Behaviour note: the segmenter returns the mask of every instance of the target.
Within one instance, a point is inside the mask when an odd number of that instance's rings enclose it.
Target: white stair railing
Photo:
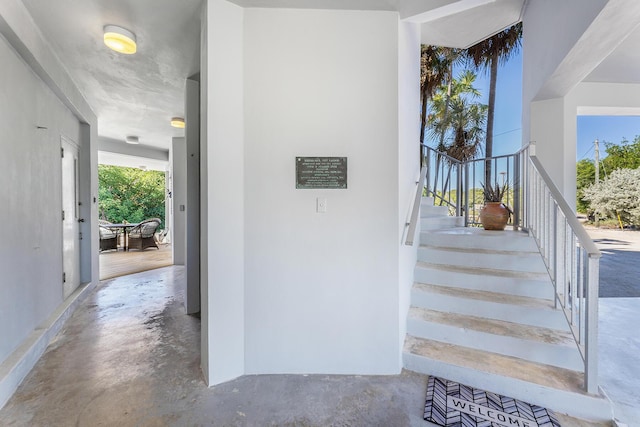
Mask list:
[[[412,246],[414,242],[417,227],[419,211],[423,189],[424,184],[427,171],[427,167],[423,166],[421,170],[419,179],[416,183],[416,189],[409,221],[405,224],[407,228],[405,243],[405,245]]]
[[[535,155],[535,145],[531,143],[529,153],[529,158],[525,165],[523,191],[525,204],[523,226],[535,238],[554,285],[556,307],[563,310],[583,360],[584,364],[584,389],[591,394],[598,394],[597,352],[598,324],[599,264],[601,254],[583,227],[578,221],[576,216]]]
[[[584,363],[584,389],[591,394],[598,394],[597,348],[598,324],[599,263],[601,254],[536,156],[534,143],[530,143],[514,154],[483,159],[476,159],[462,163],[424,145],[424,166],[418,181],[410,220],[406,225],[408,229],[406,244],[412,246],[418,219],[419,199],[422,194],[433,196],[437,203],[451,207],[457,216],[465,216],[465,225],[477,225],[475,212],[477,175],[485,179],[485,168],[491,163],[490,180],[496,183],[509,184],[512,193],[508,196],[513,208],[511,223],[514,229],[522,229],[529,232],[535,239],[555,288],[555,307],[563,311]]]

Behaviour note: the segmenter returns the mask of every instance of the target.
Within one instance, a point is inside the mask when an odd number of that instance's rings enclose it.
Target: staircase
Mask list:
[[[595,420],[612,420],[611,408],[607,398],[587,394],[583,390],[583,363],[562,311],[555,309],[553,286],[533,238],[522,232],[512,231],[498,232],[460,226],[460,218],[449,217],[447,207],[433,206],[432,198],[423,198],[421,205],[421,232],[414,278],[403,358],[407,369],[441,377],[536,404],[577,417]]]

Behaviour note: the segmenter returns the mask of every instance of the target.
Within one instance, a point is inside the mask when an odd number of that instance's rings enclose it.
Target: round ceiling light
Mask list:
[[[185,122],[184,118],[178,117],[173,117],[171,120],[171,126],[177,128],[185,128]]]
[[[139,144],[139,137],[137,136],[127,136],[126,138],[126,142],[129,144]]]
[[[106,46],[117,52],[125,54],[133,54],[137,52],[136,38],[135,34],[121,27],[113,25],[106,25],[104,28],[104,42]]]

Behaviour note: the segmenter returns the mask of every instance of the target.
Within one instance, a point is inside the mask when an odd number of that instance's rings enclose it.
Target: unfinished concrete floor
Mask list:
[[[395,376],[271,375],[246,376],[212,388],[206,388],[200,370],[200,319],[183,314],[183,299],[184,268],[173,266],[104,281],[78,309],[0,414],[0,426],[372,426],[431,426],[422,419],[427,376],[410,372]],[[562,427],[597,425],[561,416]]]
[[[105,281],[75,313],[14,396],[0,413],[0,426],[11,426],[321,426],[338,425],[396,426],[427,425],[421,420],[427,377],[407,372],[397,376],[322,376],[282,375],[249,376],[212,388],[206,388],[200,369],[200,319],[183,314],[182,285],[184,281],[184,268],[177,265]]]

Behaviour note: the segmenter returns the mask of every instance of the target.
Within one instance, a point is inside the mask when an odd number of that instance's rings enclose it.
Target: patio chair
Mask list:
[[[117,250],[117,248],[119,237],[119,230],[115,229],[111,229],[103,226],[111,224],[109,221],[103,220],[99,220],[99,229],[100,247],[100,251],[111,250]]]
[[[129,249],[136,249],[143,250],[150,247],[154,247],[159,250],[155,240],[155,233],[161,222],[161,220],[157,218],[151,218],[143,221],[129,231]]]

